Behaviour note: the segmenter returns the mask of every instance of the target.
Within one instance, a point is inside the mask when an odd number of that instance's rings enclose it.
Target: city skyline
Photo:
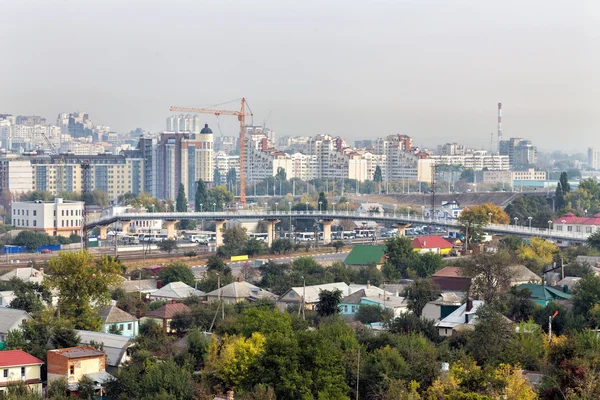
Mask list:
[[[283,9],[274,2],[189,4],[180,1],[149,4],[136,2],[90,2],[80,8],[68,3],[37,1],[8,3],[4,10],[11,15],[0,28],[0,34],[7,38],[4,51],[12,56],[0,68],[2,74],[0,110],[16,114],[38,114],[50,118],[66,110],[84,110],[121,133],[140,127],[156,132],[163,130],[169,105],[196,106],[211,105],[246,96],[260,126],[270,111],[269,126],[281,135],[311,135],[325,133],[351,140],[400,133],[412,136],[418,145],[430,147],[449,141],[463,142],[477,148],[488,148],[492,131],[496,135],[496,104],[503,102],[503,137],[525,137],[539,144],[541,150],[585,151],[586,146],[600,147],[594,131],[600,120],[593,106],[599,83],[593,76],[599,61],[596,51],[599,29],[596,23],[600,5],[590,1],[573,6],[566,2],[507,2],[488,4],[470,1],[386,4],[364,8],[360,2],[340,3],[305,2],[297,9]],[[219,123],[224,135],[236,135],[236,121],[222,117]],[[201,120],[216,128],[214,116],[204,116]],[[577,134],[582,142],[563,141]]]

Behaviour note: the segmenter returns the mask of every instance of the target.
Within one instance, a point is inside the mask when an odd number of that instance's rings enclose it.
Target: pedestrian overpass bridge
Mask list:
[[[400,234],[404,234],[406,228],[412,225],[425,225],[442,227],[448,230],[458,230],[462,227],[456,219],[440,217],[436,218],[424,217],[420,215],[393,212],[375,213],[362,213],[350,211],[276,211],[239,210],[235,211],[193,212],[126,213],[100,219],[86,224],[85,228],[88,232],[95,228],[99,228],[101,240],[106,238],[107,230],[110,225],[118,222],[122,223],[124,234],[129,232],[129,222],[138,221],[162,220],[166,226],[168,238],[173,238],[175,234],[175,223],[186,220],[197,221],[211,221],[216,223],[217,246],[222,245],[222,238],[221,229],[228,220],[262,220],[269,226],[268,233],[268,243],[271,244],[273,240],[274,226],[283,219],[296,219],[313,220],[323,225],[323,243],[331,243],[331,226],[334,220],[367,221],[398,226]],[[585,242],[590,234],[586,233],[570,232],[524,226],[496,224],[489,224],[484,228],[487,233],[502,235],[513,235],[525,238],[536,237],[541,237],[552,240],[559,244],[581,244]]]

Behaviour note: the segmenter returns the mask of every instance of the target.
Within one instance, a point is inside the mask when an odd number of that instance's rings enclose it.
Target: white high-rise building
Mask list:
[[[594,170],[599,170],[600,168],[600,150],[595,148],[588,148],[588,168]]]

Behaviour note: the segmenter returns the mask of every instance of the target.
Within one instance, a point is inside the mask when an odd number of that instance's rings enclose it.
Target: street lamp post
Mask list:
[[[213,203],[213,212],[217,213],[216,212],[216,203],[217,202]]]
[[[397,204],[393,204],[394,210],[394,217],[396,217],[397,211]]]
[[[346,212],[348,215],[349,211],[349,202],[346,202]]]
[[[335,213],[336,208],[335,207],[336,203],[334,201],[332,204],[332,211]]]
[[[320,214],[321,210],[322,202],[320,201],[318,202],[319,206],[319,210],[318,208]]]
[[[202,214],[202,209],[203,205],[204,204],[200,203],[200,211]]]
[[[532,222],[532,217],[530,216],[528,217],[529,227],[530,232],[532,228],[531,226]]]
[[[306,204],[306,212],[308,213],[309,202],[308,201],[304,204]]]
[[[288,202],[290,216],[289,217],[289,238],[291,241],[292,237],[292,213],[291,215],[292,209],[292,201]]]
[[[422,220],[424,220],[424,212],[425,206],[421,206],[422,212]]]
[[[493,223],[492,222],[492,218],[493,214],[491,213],[492,212],[488,213],[489,220],[489,224]]]
[[[548,220],[547,223],[548,221],[548,232],[550,233],[551,230],[552,220]]]
[[[563,225],[563,232],[566,232],[566,220],[563,220],[561,221]]]
[[[516,228],[518,226],[518,222],[519,218],[518,217],[514,217],[514,224]]]
[[[277,214],[278,210],[278,202],[275,202],[275,211]]]
[[[411,207],[409,206],[407,206],[407,215],[410,220]]]

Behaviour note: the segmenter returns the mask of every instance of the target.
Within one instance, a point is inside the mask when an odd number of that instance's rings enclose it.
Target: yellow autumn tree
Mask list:
[[[238,386],[247,379],[250,369],[258,359],[259,355],[263,353],[266,339],[262,334],[255,332],[248,338],[237,336],[232,336],[226,335],[219,340],[212,336],[210,345],[206,361],[206,370],[211,372],[229,388],[234,388]]]
[[[553,243],[541,238],[530,238],[529,244],[525,243],[520,246],[517,251],[520,260],[526,264],[531,269],[537,272],[541,272],[545,266],[552,264],[555,255],[558,251],[558,247]]]
[[[510,218],[503,208],[494,204],[490,203],[483,203],[483,204],[474,206],[467,209],[470,213],[478,215],[481,219],[489,222],[491,219],[491,223],[502,224],[509,224]]]

